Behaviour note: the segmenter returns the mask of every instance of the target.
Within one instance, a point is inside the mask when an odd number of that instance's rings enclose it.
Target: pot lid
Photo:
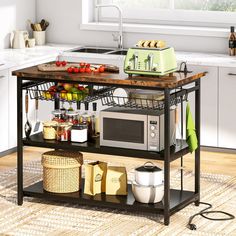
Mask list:
[[[151,162],[146,162],[144,165],[139,167],[135,169],[135,171],[144,172],[158,172],[162,171],[162,169],[156,166]]]

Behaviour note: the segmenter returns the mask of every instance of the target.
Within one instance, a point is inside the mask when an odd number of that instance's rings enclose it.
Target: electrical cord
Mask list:
[[[213,207],[210,203],[200,202],[198,203],[200,204],[207,205],[207,207],[199,212],[193,215],[189,218],[189,221],[187,227],[191,230],[197,230],[197,228],[196,224],[193,224],[192,222],[195,217],[200,215],[201,216],[204,218],[209,219],[207,220],[220,221],[231,220],[235,219],[235,216],[229,213],[221,211],[207,211]],[[214,218],[206,216],[207,214],[218,213],[228,216],[227,218]]]

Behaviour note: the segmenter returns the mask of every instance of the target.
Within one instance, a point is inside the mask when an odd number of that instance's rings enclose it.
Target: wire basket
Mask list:
[[[76,89],[76,92],[73,92],[73,85],[68,85],[69,87],[71,86],[72,91],[60,90],[62,91],[56,91],[55,83],[51,82],[47,82],[47,83],[36,84],[26,89],[30,92],[29,93],[31,99],[35,99],[48,101],[52,101],[59,100],[63,102],[71,102],[69,103],[78,102],[92,102],[97,100],[101,98],[102,94],[106,93],[112,89],[111,87],[101,86],[92,86],[86,85],[80,86],[80,90]]]
[[[128,95],[126,96],[115,96],[114,94],[114,90],[111,90],[106,93],[101,97],[102,105],[117,107],[121,107],[139,109],[163,110],[165,107],[164,100],[164,96],[160,96],[160,98],[156,99],[152,99],[142,98],[132,97]],[[174,106],[184,101],[188,101],[188,94],[187,89],[185,93],[181,92],[181,97],[178,93],[178,92],[171,94],[170,105],[170,106]]]

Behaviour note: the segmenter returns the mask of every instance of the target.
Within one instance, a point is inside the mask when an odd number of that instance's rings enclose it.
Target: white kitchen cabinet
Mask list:
[[[236,108],[235,104],[236,98],[236,68],[225,68],[223,67],[219,69],[219,147],[236,149]]]
[[[50,58],[52,59],[48,59],[41,61],[36,62],[38,63],[32,63],[23,65],[19,67],[13,68],[9,71],[9,87],[8,91],[9,101],[9,112],[8,110],[9,118],[8,139],[9,139],[8,143],[9,143],[8,149],[16,148],[17,144],[17,97],[16,93],[17,89],[17,77],[12,75],[12,71],[21,69],[33,66],[39,64],[55,60],[55,58]],[[39,119],[42,120],[46,120],[50,118],[50,115],[53,108],[53,103],[49,102],[41,102],[40,100],[39,107]],[[32,133],[35,123],[35,101],[29,99],[29,119],[32,125]],[[25,125],[26,119],[24,106],[24,102],[23,104],[23,126]],[[24,101],[24,97],[23,95],[23,99]]]
[[[1,71],[0,72],[0,114],[0,125],[1,129],[0,136],[0,153],[8,150],[8,121],[8,92],[7,94],[8,88],[8,70],[3,70]]]
[[[196,73],[205,71],[208,72],[206,76],[201,79],[201,145],[206,146],[217,147],[218,143],[217,137],[218,133],[218,103],[217,105],[218,97],[218,67],[200,66],[192,65],[188,65],[188,70],[193,71]],[[193,117],[195,116],[195,97],[194,93],[191,93],[188,98],[188,99]],[[185,131],[186,127],[185,118],[184,114],[184,139],[185,137]],[[184,105],[184,113],[185,115],[186,105]],[[177,130],[177,134],[181,131]],[[189,84],[186,88],[191,86]],[[180,138],[180,135],[177,136]]]

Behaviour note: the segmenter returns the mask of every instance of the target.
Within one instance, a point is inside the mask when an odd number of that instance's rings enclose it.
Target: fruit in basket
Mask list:
[[[59,85],[58,87],[57,85],[57,91],[59,92],[63,90],[64,90],[64,86],[63,85]]]
[[[50,92],[48,90],[45,94],[45,98],[48,100],[52,99],[52,96]]]
[[[67,91],[66,90],[62,90],[60,93],[60,98],[64,100],[68,99],[67,98]]]
[[[66,94],[66,98],[68,101],[72,101],[73,99],[72,93],[68,93]]]
[[[65,82],[63,86],[66,91],[70,91],[71,89],[72,87],[73,89],[73,84],[66,83]]]

